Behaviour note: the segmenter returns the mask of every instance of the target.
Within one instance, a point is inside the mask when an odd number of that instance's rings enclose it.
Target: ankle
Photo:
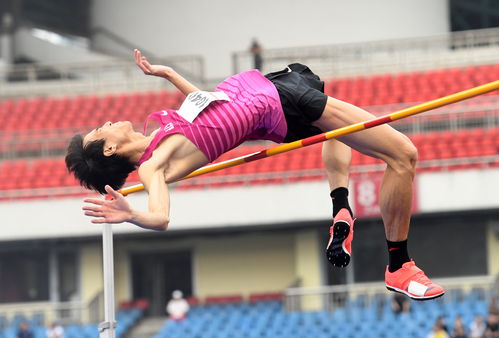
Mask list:
[[[389,264],[388,268],[389,272],[393,273],[401,268],[403,264],[410,261],[407,248],[407,240],[401,241],[397,241],[395,242],[387,240],[388,251],[389,255]]]
[[[353,217],[353,214],[351,209],[349,205],[348,197],[349,193],[348,189],[344,187],[339,187],[330,192],[330,197],[332,198],[333,208],[333,218],[337,215],[340,210],[344,208],[348,210],[351,216]]]

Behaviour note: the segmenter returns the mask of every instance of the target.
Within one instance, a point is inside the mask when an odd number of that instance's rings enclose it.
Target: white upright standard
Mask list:
[[[115,330],[116,326],[115,315],[114,279],[113,248],[113,236],[111,224],[103,224],[103,232],[102,236],[103,244],[103,266],[104,288],[104,315],[105,317],[103,322],[99,324],[99,338],[115,338]]]

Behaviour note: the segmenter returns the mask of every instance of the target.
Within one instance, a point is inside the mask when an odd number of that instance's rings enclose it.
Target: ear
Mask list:
[[[104,146],[104,150],[103,152],[104,156],[111,156],[116,153],[117,148],[116,144],[105,144]]]

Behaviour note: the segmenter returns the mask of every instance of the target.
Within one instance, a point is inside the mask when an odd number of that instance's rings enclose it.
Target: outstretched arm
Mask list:
[[[91,222],[96,224],[109,223],[119,223],[128,222],[143,228],[148,229],[162,231],[167,229],[169,221],[169,194],[164,180],[160,171],[152,175],[145,186],[150,189],[149,194],[149,210],[146,212],[133,209],[122,195],[107,185],[105,189],[112,198],[111,200],[105,200],[90,198],[83,200],[88,204],[83,207],[85,211],[85,215],[95,217]]]
[[[161,77],[166,79],[178,88],[184,95],[188,95],[192,92],[199,91],[199,89],[175,71],[170,67],[161,65],[151,65],[145,56],[143,56],[139,50],[135,49],[134,51],[135,61],[138,67],[147,75],[151,75]]]

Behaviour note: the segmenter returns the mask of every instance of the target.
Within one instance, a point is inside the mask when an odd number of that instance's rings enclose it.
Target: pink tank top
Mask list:
[[[154,119],[160,124],[160,128],[140,159],[138,163],[139,165],[148,160],[159,143],[167,136],[174,134],[182,134],[195,144],[207,157],[211,162],[224,153],[247,140],[269,140],[279,143],[283,142],[287,129],[285,118],[277,90],[274,85],[257,70],[252,70],[229,77],[216,87],[216,91],[224,91],[232,101],[215,101],[209,104],[197,117],[191,124],[173,110],[165,110],[150,114],[149,117]]]

